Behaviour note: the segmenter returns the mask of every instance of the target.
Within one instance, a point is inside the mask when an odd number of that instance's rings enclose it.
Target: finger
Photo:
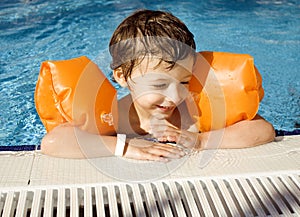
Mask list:
[[[155,148],[153,148],[148,150],[147,149],[148,153],[169,158],[179,158],[184,156],[186,154],[183,151],[174,149],[174,148],[165,149],[157,147]]]
[[[168,135],[167,138],[168,141],[172,142],[176,142],[177,140],[177,136],[172,135]]]
[[[166,135],[164,135],[164,131],[152,131],[151,133],[153,137],[158,138],[162,138]]]
[[[156,161],[161,162],[168,162],[169,160],[168,158],[154,154],[148,153],[147,152],[144,156],[145,159],[144,160]]]
[[[180,133],[179,133],[176,131],[164,131],[166,132],[162,132],[159,134],[152,135],[155,137],[160,141],[163,142],[167,141],[172,142],[178,142],[180,137]]]
[[[129,146],[124,156],[124,157],[139,160],[148,160],[155,161],[166,162],[170,161],[168,159],[158,155],[149,153],[150,152],[144,151],[143,151],[139,148],[137,148],[133,146]]]
[[[181,131],[179,131],[179,130],[168,127],[161,127],[163,128],[158,127],[156,128],[155,128],[151,130],[151,134],[162,135],[177,135],[181,133]]]
[[[174,153],[181,154],[182,150],[182,148],[177,146],[175,145],[177,144],[163,143],[156,143],[155,146],[155,148],[160,149]]]
[[[165,126],[151,126],[150,129],[151,134],[154,135],[158,136],[162,136],[165,131],[167,131],[167,127]]]
[[[166,137],[162,135],[163,136],[158,136],[157,138],[159,142],[167,142],[168,141],[167,138],[168,137]]]

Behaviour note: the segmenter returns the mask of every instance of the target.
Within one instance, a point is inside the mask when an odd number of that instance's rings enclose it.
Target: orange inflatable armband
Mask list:
[[[249,55],[245,54],[238,54],[218,52],[213,52],[205,51],[197,54],[197,59],[193,69],[193,73],[194,75],[190,83],[190,91],[194,93],[196,103],[199,109],[199,113],[196,117],[198,124],[198,129],[202,132],[219,129],[233,124],[242,120],[250,120],[254,118],[257,113],[259,106],[259,102],[263,99],[264,93],[262,86],[262,79],[254,64],[253,58]]]
[[[68,60],[56,61],[47,61],[42,63],[38,80],[35,92],[35,102],[37,111],[47,131],[48,132],[58,125],[68,122],[88,132],[96,134],[107,135],[115,133],[116,131],[115,127],[118,120],[117,107],[116,90],[110,83],[106,77],[94,63],[86,57],[81,57]]]

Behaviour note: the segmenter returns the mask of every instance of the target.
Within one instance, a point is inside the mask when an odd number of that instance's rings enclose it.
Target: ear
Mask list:
[[[125,87],[127,87],[127,83],[122,71],[121,67],[118,68],[114,70],[113,69],[113,74],[114,78],[120,86]]]

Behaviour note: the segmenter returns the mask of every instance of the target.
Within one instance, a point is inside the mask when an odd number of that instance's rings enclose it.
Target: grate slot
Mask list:
[[[26,200],[27,195],[27,191],[23,190],[22,190],[19,195],[18,202],[16,210],[16,217],[21,217],[25,216]]]
[[[171,191],[169,187],[169,185],[164,182],[162,184],[165,190],[166,195],[168,199],[168,201],[172,214],[172,216],[177,216],[176,210],[175,206],[174,199],[172,196]]]
[[[284,215],[285,216],[289,215],[294,212],[293,211],[290,207],[286,206],[286,200],[280,192],[277,185],[277,187],[276,187],[273,180],[269,178],[263,177],[261,179],[261,183],[266,191],[266,194],[268,194],[276,204],[275,208],[276,208],[279,213]]]
[[[222,196],[225,204],[226,204],[228,211],[229,212],[234,216],[244,216],[244,214],[241,209],[236,199],[236,197],[233,197],[234,193],[228,184],[228,182],[224,180],[218,179],[214,181],[216,181],[217,186],[219,186],[220,193]]]
[[[157,182],[156,185],[158,196],[158,203],[163,216],[173,216],[171,208],[169,202],[169,198],[168,198],[163,185],[161,182]]]
[[[221,190],[220,187],[216,181],[217,180],[211,180],[212,183],[217,193],[217,195],[218,195],[221,202],[226,213],[226,216],[232,216],[232,214],[229,209],[226,201],[225,200],[224,195],[223,195]]]
[[[199,216],[200,214],[192,192],[191,189],[192,184],[187,182],[183,182],[182,184],[182,188],[185,195],[187,207],[188,212],[189,216]]]
[[[118,206],[116,196],[116,192],[114,186],[110,185],[108,187],[108,197],[109,203],[108,201],[109,206],[110,216],[119,216],[118,210]]]
[[[122,212],[123,216],[130,217],[132,216],[132,212],[131,208],[128,194],[127,190],[126,185],[122,184],[119,186],[120,190],[120,196],[122,207]]]
[[[14,197],[14,193],[13,191],[9,191],[6,196],[4,205],[3,210],[3,216],[12,217],[14,214],[13,203]]]
[[[240,180],[236,180],[239,185],[240,189],[244,192],[244,195],[248,198],[251,203],[253,208],[253,212],[255,213],[255,216],[264,216],[266,215],[265,211],[266,209],[262,203],[260,199],[257,195],[255,191],[251,188],[247,181],[243,179],[238,179]]]
[[[212,181],[213,180],[207,180],[206,185],[208,192],[210,195],[212,201],[212,205],[214,205],[215,209],[218,212],[214,215],[222,216],[226,216],[227,214],[227,213],[224,208],[223,204],[214,185]]]
[[[191,212],[190,214],[188,207],[188,202],[185,194],[184,193],[183,187],[176,181],[175,183],[181,199],[184,210],[184,212],[185,212],[187,216],[191,216]]]
[[[134,208],[136,216],[146,216],[145,210],[144,209],[143,202],[139,189],[138,185],[133,185],[131,186],[132,188],[133,200]]]
[[[228,185],[232,191],[229,191],[235,203],[239,210],[241,216],[251,216],[256,215],[256,213],[251,203],[243,190],[243,189],[240,188],[236,181],[237,180],[231,180],[227,182]]]
[[[33,201],[34,193],[33,191],[28,191],[27,193],[26,202],[26,206],[25,204],[26,208],[26,212],[25,215],[29,217],[30,215],[31,209],[33,208],[32,205]]]
[[[296,185],[294,183],[290,178],[291,177],[285,176],[281,176],[283,177],[279,177],[280,181],[283,183],[290,193],[290,194],[298,205],[299,207],[300,205],[300,203],[298,198],[300,198],[300,194],[296,191],[298,190]]]
[[[0,198],[0,214],[2,217],[4,204],[6,197],[6,193],[1,193]]]
[[[291,175],[290,177],[292,181],[293,179],[293,181],[297,187],[298,189],[298,194],[300,190],[300,175]]]
[[[261,180],[260,180],[257,178],[250,178],[249,177],[248,182],[252,187],[255,191],[258,196],[261,200],[267,210],[267,214],[273,216],[277,216],[282,213],[279,213],[276,207],[277,205],[272,198],[268,194],[261,184]]]
[[[53,215],[53,190],[51,189],[47,189],[45,195],[45,201],[44,216],[47,217],[52,217]]]
[[[146,202],[147,206],[146,206],[148,210],[148,213],[152,214],[150,215],[153,216],[160,216],[159,213],[159,212],[158,208],[156,204],[156,200],[154,195],[153,190],[150,183],[149,183],[142,185],[144,186]]]
[[[93,212],[92,195],[92,191],[91,187],[87,186],[84,189],[84,216],[93,216]]]
[[[172,200],[171,203],[174,208],[174,215],[179,217],[184,216],[182,217],[186,216],[186,213],[182,203],[182,199],[176,186],[175,182],[169,182],[169,187]]]
[[[206,216],[213,216],[213,211],[211,210],[216,209],[213,207],[212,209],[210,206],[211,199],[210,196],[207,196],[208,192],[205,193],[205,191],[207,191],[205,184],[203,183],[199,180],[195,180],[194,182],[195,190],[198,196],[199,200],[202,205],[205,217]],[[205,186],[205,189],[202,187]],[[216,213],[216,210],[215,211]]]
[[[162,207],[163,208],[160,202],[160,200],[161,200],[159,195],[158,192],[156,185],[153,183],[151,183],[151,186],[155,199],[156,206],[158,207],[159,215],[160,216],[164,216],[163,213]]]
[[[299,197],[300,199],[300,193],[299,184],[296,179],[296,177],[292,176],[282,176],[284,177],[283,181],[291,188],[291,193],[294,195],[297,202],[300,207]]]
[[[129,201],[130,203],[131,211],[133,215],[133,216],[137,216],[136,215],[135,211],[137,211],[136,205],[133,203],[135,203],[134,199],[135,200],[133,195],[133,191],[131,185],[128,185],[127,183],[126,187],[128,194]]]
[[[58,195],[57,210],[57,216],[65,217],[66,215],[66,208],[65,193],[65,188],[59,188],[58,191]]]
[[[300,207],[297,203],[297,202],[294,198],[290,190],[280,178],[281,177],[277,177],[273,179],[273,182],[277,189],[281,189],[281,193],[285,200],[284,200],[287,206],[291,212],[294,212],[300,216]]]
[[[193,196],[196,204],[196,206],[200,214],[200,216],[205,216],[205,211],[204,213],[203,207],[200,201],[199,196],[196,191],[195,186],[195,184],[189,181],[188,183],[189,183],[191,190]]]
[[[41,216],[41,212],[42,208],[44,205],[44,200],[42,198],[42,190],[40,189],[38,189],[34,191],[33,197],[32,206],[30,214],[30,217],[37,217]]]
[[[147,201],[145,193],[145,189],[143,185],[141,184],[139,184],[139,188],[141,195],[142,199],[145,212],[147,217],[150,216],[148,211],[150,210],[148,209],[147,206],[146,200]]]
[[[122,213],[122,203],[120,193],[119,185],[115,185],[117,186],[114,186],[115,190],[115,194],[117,203],[118,212],[119,216],[123,216]]]
[[[70,198],[71,192],[70,188],[65,188],[65,207],[66,205],[65,210],[65,215],[68,217],[70,216],[70,210],[71,212],[70,208],[71,204]]]
[[[12,216],[15,216],[16,212],[16,210],[19,198],[20,192],[14,192],[13,200],[12,205],[12,211],[11,212]]]
[[[76,187],[72,187],[70,190],[70,216],[77,217],[79,216],[79,206],[78,189]]]
[[[103,191],[101,186],[97,186],[95,189],[96,208],[97,214],[98,217],[105,216],[105,212],[104,201]]]

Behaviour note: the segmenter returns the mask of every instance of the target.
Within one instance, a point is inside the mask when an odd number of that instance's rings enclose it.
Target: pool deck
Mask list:
[[[261,175],[261,176],[274,174],[281,175],[287,175],[292,174],[297,176],[300,183],[300,135],[292,136],[277,137],[275,141],[264,145],[251,148],[243,149],[204,151],[198,154],[176,161],[164,164],[158,163],[145,164],[113,157],[95,159],[91,161],[87,159],[65,159],[46,156],[37,151],[13,152],[0,152],[0,190],[45,186],[82,185],[93,183],[114,183],[123,182],[128,176],[134,180],[135,175],[138,180],[141,176],[146,177],[148,174],[151,179],[174,179],[194,177],[247,177]],[[152,174],[158,171],[167,171],[159,177]],[[127,163],[132,167],[127,171],[122,168]]]

